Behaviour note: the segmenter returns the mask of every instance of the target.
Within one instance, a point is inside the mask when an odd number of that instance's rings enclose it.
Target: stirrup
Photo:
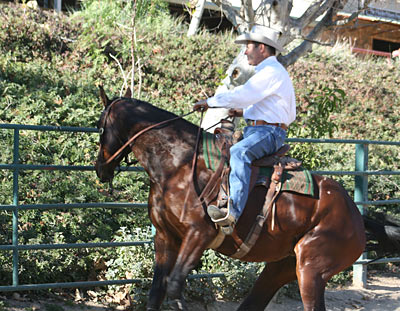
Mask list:
[[[220,227],[222,232],[226,235],[230,235],[233,232],[236,221],[235,217],[231,214],[229,213],[229,209],[227,208],[221,208],[221,209],[214,205],[210,205],[207,209],[207,213],[215,224]]]
[[[226,208],[220,208],[217,206],[213,205],[209,205],[207,208],[207,213],[210,217],[213,222],[216,223],[220,223],[226,220],[229,215],[229,210]]]
[[[231,235],[233,232],[235,224],[234,222],[230,223],[229,225],[219,226],[220,227],[223,234],[227,235]]]

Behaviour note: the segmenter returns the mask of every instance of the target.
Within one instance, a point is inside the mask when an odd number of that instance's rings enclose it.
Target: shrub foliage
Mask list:
[[[132,1],[110,1],[85,0],[81,11],[57,15],[44,11],[36,11],[17,4],[0,4],[0,119],[2,123],[94,127],[101,112],[98,96],[98,84],[102,84],[111,96],[118,95],[124,84],[120,65],[126,75],[132,68],[130,48],[135,50],[135,96],[178,114],[190,111],[193,103],[213,94],[223,73],[239,51],[230,33],[210,34],[205,30],[190,38],[185,35],[187,28],[180,20],[170,17],[162,1],[139,0],[135,22],[136,42],[132,43]],[[389,63],[375,58],[359,59],[341,49],[316,48],[313,52],[289,68],[295,85],[298,107],[298,119],[290,128],[290,137],[323,138],[343,138],[400,141],[399,129],[400,81],[399,63]],[[102,293],[119,303],[131,290],[136,304],[142,304],[147,293],[153,262],[151,246],[114,249],[87,249],[20,252],[20,284],[77,281],[110,278],[143,278],[142,285],[113,287]],[[111,209],[92,208],[67,210],[23,210],[19,216],[19,244],[46,244],[138,240],[148,239],[151,230],[145,209]],[[115,201],[146,202],[149,181],[144,173],[122,173],[115,179],[113,193],[109,192],[107,186],[100,184],[94,172],[20,171],[19,204],[42,204]],[[96,158],[98,135],[86,133],[20,131],[20,164],[91,165]],[[219,257],[208,250],[195,273],[226,271],[224,279],[190,281],[186,294],[193,299],[239,298],[248,290],[261,266],[257,264],[245,264]],[[292,154],[304,160],[307,168],[324,170],[353,170],[354,146],[339,146],[293,144]],[[370,170],[399,170],[399,149],[387,146],[372,146],[370,152]],[[369,200],[384,200],[400,197],[399,177],[370,178]],[[0,130],[0,164],[12,163],[13,132],[8,130]],[[12,204],[12,171],[0,170],[0,204]],[[0,211],[0,244],[11,244],[11,211]],[[0,256],[0,285],[11,285],[11,269],[10,252],[1,251]],[[389,205],[376,208],[392,215],[400,215],[400,206]],[[344,177],[340,180],[350,191],[353,187],[352,177]],[[199,115],[191,115],[189,121],[199,123]]]

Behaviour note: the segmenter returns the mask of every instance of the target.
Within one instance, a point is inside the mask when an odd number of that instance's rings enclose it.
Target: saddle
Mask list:
[[[249,194],[254,187],[261,167],[269,167],[273,168],[273,171],[271,179],[275,184],[281,181],[282,175],[284,170],[288,171],[297,169],[301,166],[302,162],[286,155],[290,149],[289,144],[284,144],[276,153],[263,157],[252,162],[252,169],[250,181]],[[218,196],[218,205],[221,206],[225,205],[228,194],[229,184],[228,186],[229,166],[229,151],[231,146],[242,139],[242,134],[239,130],[234,132],[234,124],[224,119],[221,123],[221,127],[215,129],[214,134],[216,138],[215,144],[220,151],[223,159],[225,159],[227,166],[222,174],[221,190]]]
[[[272,167],[272,173],[269,184],[264,184],[268,188],[263,206],[256,219],[245,240],[243,242],[236,234],[234,230],[232,237],[237,241],[240,246],[232,257],[240,259],[248,253],[254,245],[260,234],[263,226],[272,207],[272,231],[274,228],[275,200],[281,190],[282,181],[282,177],[284,170],[296,170],[301,166],[302,162],[296,159],[286,156],[287,152],[291,149],[289,145],[285,144],[275,153],[256,160],[252,162],[252,171],[250,181],[250,185],[249,194],[254,187],[261,167]],[[223,156],[221,160],[229,163],[229,150],[232,145],[241,139],[241,132],[237,131],[233,132],[233,123],[232,126],[228,120],[222,123],[221,128],[217,128],[214,133],[216,138],[216,145],[220,150]],[[223,206],[229,198],[229,187],[228,182],[229,170],[229,165],[222,170],[220,177],[221,184],[217,202],[217,206]],[[223,229],[219,226],[219,234],[209,246],[209,248],[216,249],[221,245],[225,237]]]

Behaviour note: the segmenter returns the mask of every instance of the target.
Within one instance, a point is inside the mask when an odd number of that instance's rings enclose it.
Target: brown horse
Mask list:
[[[184,310],[182,292],[186,278],[192,269],[196,267],[203,253],[218,234],[216,228],[205,212],[205,204],[198,204],[198,197],[213,173],[206,165],[201,151],[198,156],[194,172],[192,168],[198,130],[197,126],[171,113],[155,107],[148,103],[130,98],[130,92],[124,97],[109,100],[101,88],[100,95],[105,108],[98,123],[100,134],[100,148],[96,165],[96,172],[102,183],[113,179],[115,169],[125,155],[132,151],[149,176],[151,184],[148,203],[149,215],[156,230],[155,241],[155,270],[147,310],[159,310],[166,295],[172,300],[175,310]],[[343,187],[332,179],[313,175],[314,185],[317,190],[314,197],[288,192],[281,192],[276,201],[275,228],[271,230],[271,216],[270,214],[255,245],[241,260],[255,262],[268,262],[250,293],[237,310],[264,310],[278,289],[287,283],[297,279],[305,310],[325,310],[324,293],[326,284],[331,277],[354,263],[365,248],[366,238],[363,219],[356,206]],[[234,235],[244,240],[264,202],[267,189],[262,186],[256,186],[251,193],[244,212],[237,224]],[[237,240],[228,235],[216,251],[229,256],[238,250]],[[130,138],[135,137],[117,156],[113,156]],[[143,130],[152,125],[151,129]],[[153,126],[164,121],[161,125]]]

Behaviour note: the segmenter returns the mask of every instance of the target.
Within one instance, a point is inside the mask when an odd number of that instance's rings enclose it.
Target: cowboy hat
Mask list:
[[[283,52],[284,48],[278,43],[278,40],[280,33],[268,27],[260,25],[256,25],[252,27],[250,32],[240,35],[234,42],[237,44],[245,44],[249,41],[253,41],[262,43],[273,47],[279,52]]]

